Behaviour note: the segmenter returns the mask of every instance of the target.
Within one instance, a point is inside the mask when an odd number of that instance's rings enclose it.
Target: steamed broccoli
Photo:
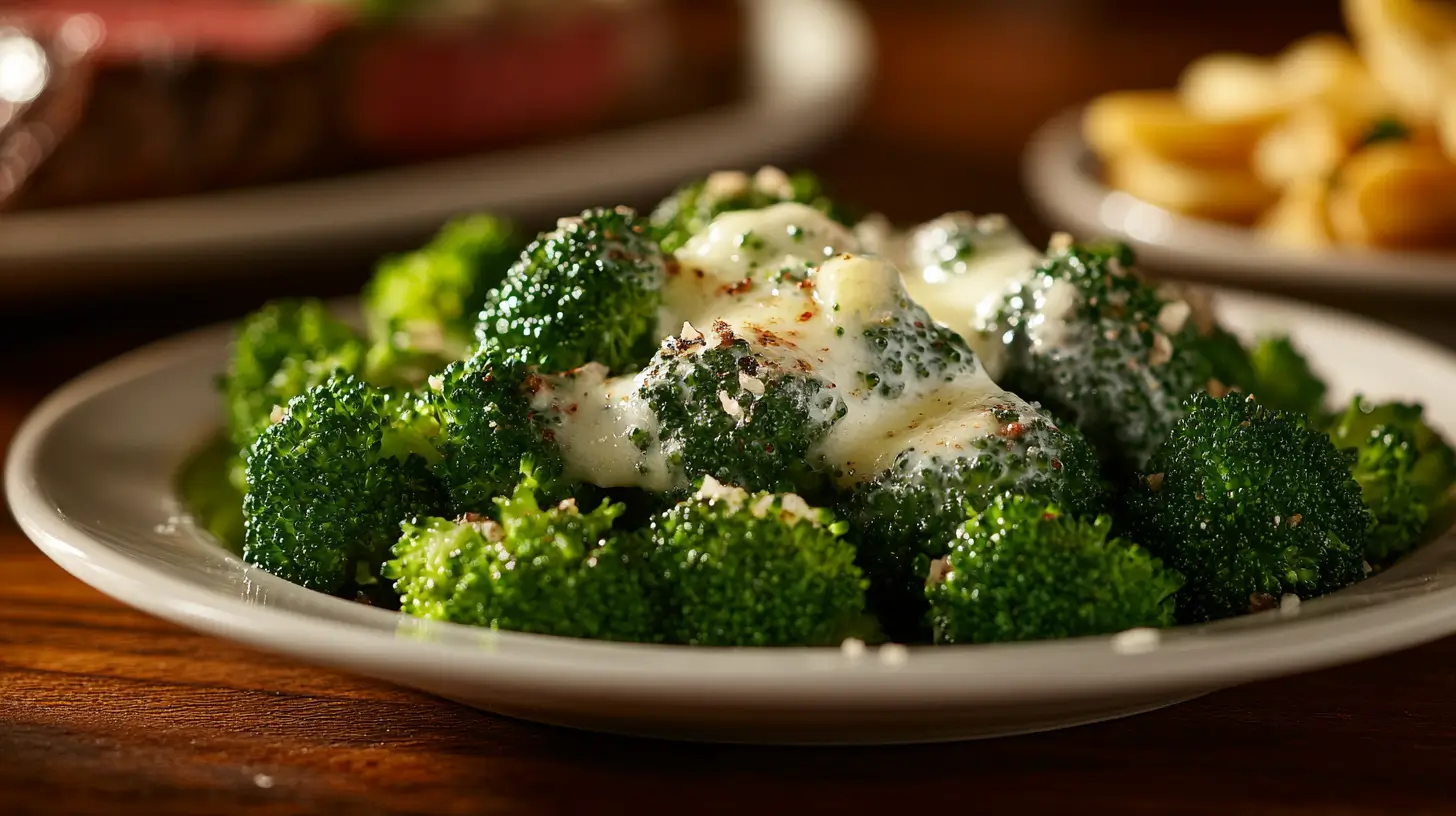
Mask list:
[[[597,361],[616,372],[638,369],[650,359],[658,343],[657,324],[666,261],[630,208],[587,210],[577,217],[562,219],[555,230],[537,238],[510,269],[500,287],[490,293],[476,328],[484,352],[495,360],[536,366],[543,373],[560,373]]]
[[[1211,377],[1217,383],[1208,385],[1209,392],[1221,395],[1229,390],[1237,390],[1246,393],[1257,393],[1257,377],[1248,351],[1238,337],[1220,326],[1214,326],[1210,331],[1200,334],[1196,341],[1197,349],[1209,363]]]
[[[651,527],[653,573],[663,592],[669,640],[690,644],[728,646],[835,645],[859,624],[864,614],[865,580],[854,563],[855,549],[841,537],[847,527],[827,510],[812,508],[795,494],[749,493],[705,477],[698,493],[656,519]]]
[[[536,477],[527,459],[513,493],[496,498],[498,521],[472,514],[456,522],[431,517],[406,522],[383,573],[400,597],[402,610],[415,616],[507,630],[625,641],[657,640],[661,624],[655,606],[644,586],[645,568],[641,537],[613,532],[613,522],[625,509],[608,501],[585,515],[572,499],[544,508],[538,503]]]
[[[1182,579],[1137,545],[1109,536],[1112,522],[1107,515],[1084,521],[1064,514],[1055,504],[1025,496],[1002,493],[958,529],[947,554],[932,564],[926,588],[935,640],[939,643],[977,643],[1096,635],[1141,626],[1171,626],[1174,614],[1173,596]]]
[[[238,479],[235,475],[241,468],[241,460],[236,449],[228,439],[218,437],[187,460],[177,478],[176,486],[184,505],[198,525],[209,532],[225,547],[236,554],[241,554],[244,534],[242,507],[246,479]]]
[[[1343,413],[1336,417],[1329,432],[1335,446],[1356,451],[1352,474],[1374,519],[1365,542],[1365,558],[1372,566],[1385,567],[1418,545],[1434,523],[1450,522],[1446,515],[1452,488],[1456,483],[1456,455],[1439,434],[1425,423],[1421,406],[1395,402],[1372,405],[1357,395]]]
[[[1123,245],[1083,246],[1053,246],[1028,283],[1012,289],[998,318],[1006,339],[1006,371],[1000,384],[1080,428],[1113,472],[1128,472],[1141,466],[1182,412],[1182,400],[1209,382],[1210,366],[1197,347],[1198,333],[1187,301],[1167,298],[1135,272],[1133,252]]]
[[[853,487],[841,503],[841,512],[851,523],[861,565],[871,580],[870,604],[891,637],[907,641],[921,635],[925,606],[923,588],[931,560],[941,557],[969,513],[985,508],[994,497],[1006,491],[1044,498],[1077,517],[1102,512],[1107,494],[1093,450],[1073,427],[1062,426],[1014,401],[991,408],[997,431],[974,441],[954,457],[904,450],[887,470]]]
[[[227,413],[229,436],[239,449],[247,447],[261,430],[269,425],[275,409],[310,388],[326,381],[335,373],[358,374],[363,365],[366,344],[349,326],[331,315],[321,301],[311,300],[275,300],[247,317],[238,330],[228,368],[221,381]]]
[[[1178,618],[1184,622],[1205,621],[1269,607],[1287,593],[1306,598],[1336,590],[1362,578],[1362,557],[1369,517],[1345,455],[1299,414],[1273,410],[1235,392],[1219,399],[1200,393],[1189,400],[1187,415],[1176,424],[1126,497],[1128,538],[1138,541],[1187,579],[1178,596]]]
[[[759,209],[783,202],[795,202],[810,205],[848,226],[853,221],[822,192],[818,179],[810,173],[798,172],[790,176],[773,167],[764,167],[752,176],[737,171],[723,171],[685,184],[657,205],[649,219],[664,252],[675,252],[694,235],[704,230],[717,216],[729,211]]]
[[[722,482],[753,490],[818,493],[824,485],[823,466],[812,454],[815,445],[845,413],[844,403],[814,374],[782,368],[745,339],[721,324],[716,346],[707,349],[707,339],[695,330],[668,339],[642,377],[639,394],[657,418],[657,440],[649,439],[644,431],[643,445],[659,444],[668,452],[669,465],[686,474],[707,474]]]
[[[1307,361],[1286,335],[1262,338],[1250,349],[1249,358],[1255,379],[1245,390],[1254,394],[1261,403],[1271,408],[1305,414],[1318,424],[1325,410],[1324,401],[1327,386],[1312,370]]]
[[[390,598],[376,592],[379,565],[397,537],[401,520],[441,512],[446,497],[428,467],[429,445],[410,430],[397,427],[389,420],[393,410],[388,394],[345,375],[312,388],[291,400],[279,419],[260,434],[248,452],[246,470],[248,491],[244,503],[245,529],[244,560],[283,578],[318,591],[346,595],[360,590],[382,601]]]
[[[510,222],[483,214],[464,217],[446,224],[427,245],[416,251],[383,259],[363,293],[363,305],[372,342],[366,365],[372,381],[416,384],[451,361],[465,358],[475,345],[474,326],[490,290],[499,284],[523,246]]]
[[[536,377],[520,364],[494,363],[479,354],[468,361],[453,363],[442,373],[431,378],[418,404],[418,412],[435,426],[427,432],[440,457],[433,467],[449,496],[452,513],[489,513],[495,497],[509,494],[521,477],[517,464],[526,457],[535,463],[534,482],[552,485],[564,468],[561,453],[539,416],[531,407],[531,389]]]

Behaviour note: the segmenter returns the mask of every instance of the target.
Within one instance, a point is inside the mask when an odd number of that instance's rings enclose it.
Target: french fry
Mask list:
[[[1177,163],[1158,156],[1134,151],[1121,153],[1106,160],[1106,176],[1110,185],[1147,202],[1191,216],[1244,223],[1250,223],[1273,202],[1276,194],[1245,168],[1197,166]]]
[[[1252,159],[1253,172],[1267,187],[1282,188],[1298,180],[1327,178],[1348,156],[1353,145],[1360,136],[1361,126],[1331,107],[1317,103],[1307,103],[1294,111],[1264,134],[1255,147]]]
[[[1318,103],[1334,108],[1350,118],[1369,119],[1392,115],[1396,110],[1394,102],[1374,79],[1349,41],[1337,35],[1317,34],[1302,39],[1289,46],[1276,60],[1276,71],[1281,92],[1290,108],[1310,103]]]
[[[1198,117],[1215,120],[1266,119],[1280,114],[1286,108],[1286,96],[1280,81],[1280,74],[1273,61],[1247,55],[1231,53],[1215,53],[1197,59],[1184,70],[1178,83],[1178,96],[1188,111]]]
[[[1083,120],[1083,134],[1090,146],[1104,159],[1130,153],[1148,154],[1172,161],[1196,164],[1237,165],[1246,163],[1258,138],[1273,119],[1269,116],[1214,120],[1197,116],[1190,112],[1175,94],[1167,92],[1115,92],[1098,97],[1086,109]]]
[[[1344,0],[1344,13],[1361,55],[1372,75],[1399,106],[1402,113],[1421,121],[1430,121],[1436,116],[1441,100],[1449,89],[1456,88],[1456,67],[1451,64],[1448,51],[1456,42],[1456,10],[1429,0]]]
[[[1271,244],[1303,249],[1329,247],[1333,241],[1327,211],[1329,185],[1324,178],[1300,178],[1285,188],[1279,200],[1259,218],[1256,227]]]
[[[1429,248],[1456,245],[1456,166],[1436,148],[1418,144],[1391,142],[1373,145],[1356,153],[1341,169],[1329,192],[1329,218],[1332,232],[1340,242],[1394,248]]]

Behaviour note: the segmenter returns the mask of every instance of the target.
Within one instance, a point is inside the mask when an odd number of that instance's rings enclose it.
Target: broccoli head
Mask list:
[[[830,645],[844,639],[863,619],[865,580],[854,562],[855,550],[842,536],[847,525],[835,519],[829,510],[812,508],[796,494],[750,493],[706,477],[697,494],[658,517],[651,526],[653,574],[663,593],[670,640],[689,644],[727,646]]]
[[[1129,472],[1141,466],[1182,412],[1182,400],[1209,382],[1209,364],[1197,348],[1197,333],[1187,301],[1169,297],[1135,273],[1132,252],[1123,245],[1089,246],[1055,245],[1027,283],[1013,287],[997,320],[1006,342],[1005,374],[999,383],[1081,429],[1112,471]]]
[[[1374,519],[1365,542],[1365,559],[1374,567],[1385,567],[1420,544],[1434,523],[1449,523],[1446,511],[1456,475],[1456,455],[1436,431],[1424,422],[1422,406],[1395,402],[1372,404],[1357,396],[1332,424],[1329,434],[1337,447],[1356,451],[1352,474]]]
[[[323,303],[316,300],[283,300],[270,303],[245,318],[237,332],[227,370],[221,379],[230,438],[238,449],[247,447],[261,430],[269,425],[275,409],[310,388],[326,381],[336,373],[359,374],[365,357],[365,342],[347,325],[330,314]]]
[[[421,452],[430,448],[410,430],[396,427],[390,420],[393,411],[388,394],[345,375],[312,388],[291,400],[279,419],[260,434],[247,453],[243,560],[289,581],[326,593],[346,595],[359,591],[387,600],[389,596],[376,594],[379,565],[397,537],[401,520],[441,512],[445,497]]]
[[[582,513],[573,499],[543,508],[538,501],[536,480],[528,459],[512,494],[496,498],[498,521],[471,514],[454,523],[438,517],[407,521],[383,571],[400,597],[402,610],[418,617],[524,632],[625,641],[657,640],[660,624],[655,605],[644,589],[645,557],[640,536],[613,533],[613,522],[623,511],[623,505],[605,502],[589,513]]]
[[[778,203],[793,202],[809,205],[833,217],[842,224],[852,224],[851,219],[823,194],[819,181],[813,174],[802,172],[789,175],[774,167],[764,167],[752,176],[736,171],[722,171],[685,184],[657,205],[649,219],[664,252],[672,253],[687,243],[688,239],[704,230],[717,216],[730,211],[762,209]]]
[[[1317,422],[1325,412],[1324,399],[1327,388],[1325,384],[1312,370],[1308,362],[1286,335],[1262,338],[1250,349],[1249,358],[1255,381],[1244,389],[1255,395],[1262,404],[1275,409],[1306,414]]]
[[[958,529],[946,555],[932,563],[925,591],[931,607],[930,618],[937,643],[980,643],[1098,635],[1141,626],[1170,626],[1174,617],[1173,595],[1182,580],[1136,544],[1109,537],[1112,521],[1106,515],[1084,520],[1063,513],[1055,504],[1025,495],[1001,494]]]
[[[534,481],[552,486],[563,470],[562,454],[540,416],[531,406],[532,389],[539,379],[520,363],[494,362],[479,354],[467,361],[453,363],[440,374],[431,377],[416,407],[421,418],[435,426],[427,432],[440,457],[432,466],[449,496],[449,506],[454,514],[492,512],[496,496],[509,495],[521,477],[518,463],[527,457],[535,463]]]
[[[1182,622],[1206,621],[1269,607],[1287,593],[1307,598],[1342,588],[1363,577],[1362,557],[1369,517],[1346,457],[1324,434],[1311,428],[1303,415],[1270,409],[1249,396],[1233,393],[1218,399],[1201,393],[1189,399],[1187,415],[1175,425],[1126,496],[1128,537],[1141,543],[1187,579],[1178,594],[1178,616]]]
[[[467,216],[447,223],[426,246],[413,252],[384,259],[363,292],[363,305],[373,346],[369,350],[367,368],[371,381],[416,384],[451,361],[466,358],[475,344],[473,329],[490,290],[501,283],[506,271],[523,247],[510,222],[486,214]]]
[[[846,410],[843,401],[815,374],[780,365],[779,361],[720,321],[708,338],[688,326],[680,337],[669,337],[640,380],[638,397],[647,403],[657,420],[656,441],[643,431],[642,446],[658,444],[667,455],[669,467],[683,474],[706,474],[722,482],[752,490],[819,492],[824,486],[824,468],[813,449]]]
[[[508,271],[502,284],[490,293],[476,328],[484,352],[496,360],[535,366],[544,373],[557,373],[577,368],[589,362],[602,363],[614,372],[637,370],[652,356],[658,343],[657,324],[666,267],[664,257],[630,208],[587,210],[577,217],[562,219],[555,230],[538,237]]]
[[[851,487],[840,508],[853,527],[861,565],[871,580],[870,605],[891,637],[908,641],[922,636],[926,601],[923,588],[932,559],[940,558],[969,513],[982,509],[996,496],[1007,491],[1046,499],[1076,517],[1102,512],[1106,503],[1106,491],[1093,450],[1073,427],[1057,425],[1008,394],[1005,401],[989,409],[995,431],[967,443],[955,456],[912,450],[902,451],[887,470]]]

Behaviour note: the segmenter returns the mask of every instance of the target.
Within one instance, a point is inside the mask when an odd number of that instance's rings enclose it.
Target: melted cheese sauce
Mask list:
[[[876,475],[905,454],[913,467],[935,456],[953,457],[977,440],[999,431],[1008,414],[1025,422],[1036,414],[1027,403],[997,387],[985,368],[972,356],[930,377],[891,375],[883,359],[903,352],[893,341],[883,352],[864,336],[867,330],[931,319],[910,297],[899,270],[887,259],[861,255],[857,236],[809,206],[787,203],[759,210],[725,213],[677,252],[678,268],[664,287],[662,335],[704,340],[697,353],[718,343],[714,323],[721,321],[773,367],[816,374],[847,408],[813,453],[849,484]],[[697,475],[670,472],[670,453],[656,441],[656,417],[638,393],[647,374],[608,378],[602,366],[591,366],[553,379],[537,394],[535,407],[552,415],[570,476],[604,486],[636,486],[656,491],[685,486]],[[932,302],[963,296],[971,287],[960,278],[1003,275],[1002,270],[1023,265],[1021,258],[987,252],[970,267],[930,282],[926,264],[904,280],[916,280]],[[722,410],[737,418],[749,415],[742,402],[762,393],[762,382],[742,374],[744,393],[735,401],[723,393],[701,405],[700,410]],[[870,371],[881,376],[877,388],[865,378]]]

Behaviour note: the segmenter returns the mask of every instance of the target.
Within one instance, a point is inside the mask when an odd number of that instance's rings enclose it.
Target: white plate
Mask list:
[[[1032,139],[1023,157],[1023,177],[1033,202],[1050,223],[1082,236],[1112,236],[1132,244],[1143,263],[1164,273],[1234,284],[1275,284],[1286,287],[1334,289],[1416,295],[1456,295],[1456,252],[1400,252],[1339,248],[1322,251],[1305,251],[1274,246],[1260,240],[1252,229],[1179,215],[1107,187],[1100,180],[1097,160],[1080,136],[1081,109],[1064,112],[1044,125]]]
[[[1115,636],[1010,645],[872,649],[857,658],[836,648],[732,649],[614,644],[429,623],[308,591],[246,566],[177,515],[172,476],[187,453],[216,430],[220,411],[212,380],[225,359],[229,327],[183,336],[122,357],[77,379],[39,406],[16,437],[5,475],[12,510],[29,536],[67,571],[121,601],[187,627],[314,662],[394,681],[504,714],[590,729],[708,740],[799,743],[882,743],[982,737],[1060,727],[1148,710],[1224,686],[1368,657],[1456,633],[1456,537],[1446,537],[1390,571],[1333,596],[1304,602],[1296,615],[1275,611],[1201,627],[1167,630],[1151,651],[1128,654]],[[1439,428],[1456,430],[1456,355],[1390,329],[1344,314],[1262,297],[1226,296],[1220,309],[1233,329],[1246,333],[1275,328],[1292,332],[1343,399],[1358,388],[1371,396],[1422,399]]]
[[[338,249],[377,248],[391,236],[413,236],[462,211],[487,210],[522,216],[551,216],[594,203],[615,202],[658,193],[687,178],[719,168],[749,167],[803,150],[836,131],[854,111],[864,91],[872,60],[868,27],[861,10],[844,0],[743,0],[749,15],[749,93],[740,104],[572,141],[335,178],[201,195],[49,211],[22,212],[0,216],[0,292],[68,288],[80,282],[192,276],[205,264],[210,274],[254,270],[248,259],[313,258]]]

